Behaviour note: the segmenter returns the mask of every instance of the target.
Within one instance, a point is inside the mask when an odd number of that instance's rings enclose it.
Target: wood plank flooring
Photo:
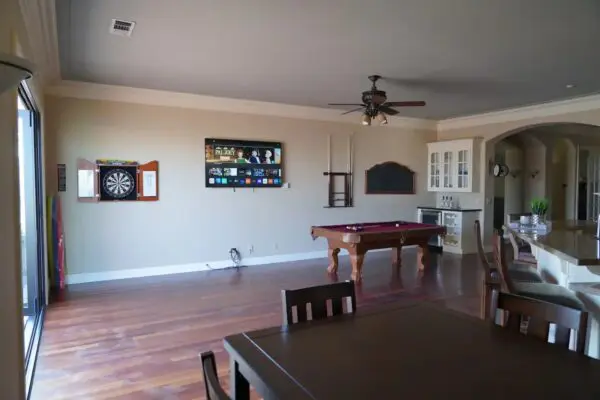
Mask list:
[[[62,301],[50,306],[47,313],[31,398],[35,400],[68,399],[161,399],[205,399],[198,353],[209,349],[215,351],[222,383],[228,391],[228,357],[222,346],[222,338],[229,334],[281,324],[280,290],[327,283],[332,281],[324,271],[328,261],[323,259],[250,267],[237,270],[221,270],[70,286]],[[364,267],[364,282],[357,289],[358,310],[384,303],[410,301],[415,299],[432,300],[463,312],[478,315],[480,271],[476,256],[433,255],[429,269],[421,274],[416,267],[416,250],[403,250],[403,266],[399,275],[391,265],[389,251],[368,253]],[[339,280],[349,279],[350,269],[348,257],[340,257]]]

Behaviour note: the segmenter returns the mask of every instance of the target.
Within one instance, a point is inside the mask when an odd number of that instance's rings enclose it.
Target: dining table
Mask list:
[[[265,399],[416,399],[527,399],[550,398],[600,399],[600,361],[495,325],[469,315],[448,309],[437,303],[420,301],[409,304],[382,306],[326,319],[263,329],[231,335],[223,340],[230,357],[230,390],[234,399],[250,399],[250,385]]]

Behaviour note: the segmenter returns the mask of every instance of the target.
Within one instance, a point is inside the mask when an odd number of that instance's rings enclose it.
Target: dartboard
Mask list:
[[[106,200],[135,200],[137,196],[135,174],[135,167],[122,166],[118,167],[110,166],[101,166],[100,176],[101,180],[101,199]]]

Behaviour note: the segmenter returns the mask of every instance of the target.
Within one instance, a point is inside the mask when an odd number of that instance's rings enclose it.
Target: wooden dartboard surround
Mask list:
[[[133,161],[111,160],[96,160],[95,162],[80,158],[77,162],[77,191],[78,201],[83,202],[114,201],[159,201],[159,164],[156,160],[143,164]],[[120,196],[110,196],[106,189],[107,185],[112,185],[111,189],[119,192]],[[151,178],[147,183],[152,184],[152,187],[147,187],[144,180],[144,175]],[[113,177],[108,175],[114,170],[121,171]]]

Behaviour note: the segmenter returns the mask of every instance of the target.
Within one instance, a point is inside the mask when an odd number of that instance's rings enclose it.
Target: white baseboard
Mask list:
[[[132,269],[85,273],[68,274],[66,278],[67,284],[74,284],[124,279],[166,275],[228,268],[233,266],[232,260],[220,260],[222,261],[204,262],[164,266],[151,267]],[[263,265],[322,258],[327,258],[327,250],[316,251],[309,252],[245,258],[242,261],[242,265],[247,266]],[[340,255],[348,255],[345,249],[341,249]],[[390,249],[369,250],[369,252],[385,251]],[[415,247],[413,246],[407,246],[403,248]]]

